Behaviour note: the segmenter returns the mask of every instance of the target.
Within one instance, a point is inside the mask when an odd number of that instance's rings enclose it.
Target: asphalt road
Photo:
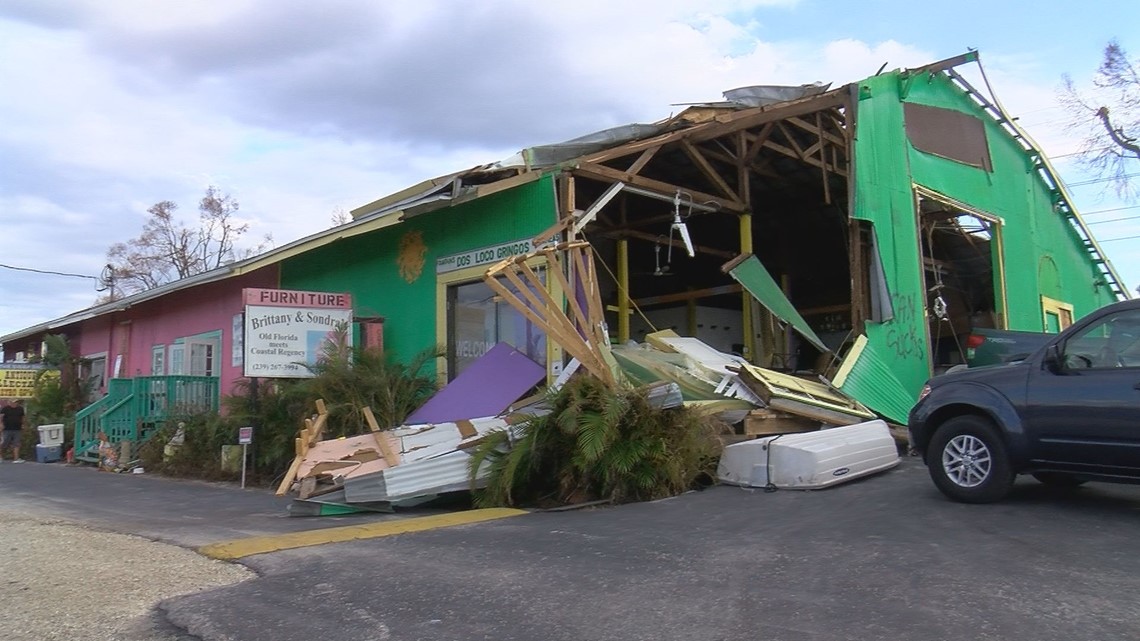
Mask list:
[[[623,639],[910,640],[977,639],[1104,640],[1140,638],[1140,558],[1136,535],[1140,521],[1140,487],[1096,485],[1063,492],[1022,479],[1008,500],[996,505],[970,506],[947,502],[932,486],[921,464],[912,459],[881,475],[818,492],[744,490],[725,486],[653,503],[555,513],[537,513],[485,523],[263,554],[243,559],[261,578],[209,592],[163,601],[159,609],[171,623],[202,639],[298,641],[317,639],[472,639],[570,641]],[[197,545],[210,536],[240,532],[261,533],[346,524],[346,519],[281,519],[269,494],[150,479],[132,528],[169,534],[180,510],[160,498],[169,486],[179,493],[210,489],[209,500],[182,500],[197,522],[183,544]],[[45,503],[62,514],[74,505],[56,496]],[[12,489],[32,506],[36,489]],[[208,523],[207,503],[226,524]],[[155,523],[147,523],[146,504],[160,511]],[[5,491],[13,476],[0,474]],[[161,537],[178,543],[178,534]]]

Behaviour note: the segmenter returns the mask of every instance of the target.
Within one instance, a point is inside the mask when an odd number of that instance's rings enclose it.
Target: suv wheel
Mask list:
[[[966,415],[953,418],[941,425],[935,433],[927,450],[927,467],[933,481],[940,491],[952,499],[968,503],[985,503],[997,501],[1005,496],[1013,482],[1014,477],[1004,444],[992,423],[982,417]]]

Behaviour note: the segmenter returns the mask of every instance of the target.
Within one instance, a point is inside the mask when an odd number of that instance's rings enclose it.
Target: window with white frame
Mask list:
[[[165,367],[165,359],[166,349],[165,345],[157,345],[152,348],[151,376],[162,376],[166,374]]]

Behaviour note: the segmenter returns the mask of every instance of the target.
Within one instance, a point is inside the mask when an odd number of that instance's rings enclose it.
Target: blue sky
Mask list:
[[[214,0],[180,4],[135,0],[2,0],[0,9],[0,219],[7,239],[0,251],[0,270],[0,335],[88,307],[97,297],[93,280],[25,271],[31,269],[92,276],[100,273],[108,246],[138,235],[149,205],[172,199],[192,223],[197,201],[211,183],[236,196],[251,245],[270,233],[277,246],[332,226],[332,216],[427,178],[507,157],[524,146],[560,141],[613,125],[660,120],[680,103],[719,99],[722,90],[754,84],[846,83],[874,74],[879,67],[917,66],[977,49],[998,97],[1052,156],[1084,213],[1105,250],[1130,288],[1140,285],[1140,239],[1114,240],[1140,234],[1140,205],[1121,202],[1072,162],[1077,142],[1055,97],[1063,72],[1087,84],[1109,39],[1116,37],[1135,59],[1140,53],[1140,2],[976,2],[934,3],[766,0],[546,1],[419,2]]]

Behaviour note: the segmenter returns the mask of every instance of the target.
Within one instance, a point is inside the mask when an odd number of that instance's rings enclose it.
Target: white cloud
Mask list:
[[[0,176],[0,211],[8,235],[22,240],[5,247],[3,261],[35,268],[49,262],[60,271],[97,274],[109,244],[138,235],[148,206],[169,198],[191,217],[204,188],[212,183],[236,195],[252,241],[269,232],[279,245],[328,227],[333,209],[348,210],[427,178],[502,158],[524,146],[553,142],[628,122],[655,121],[678,109],[671,104],[719,99],[722,90],[749,85],[855,81],[880,69],[922,65],[962,51],[933,51],[921,41],[860,39],[854,27],[847,37],[820,40],[809,27],[778,40],[756,38],[774,18],[796,11],[798,2],[741,0],[617,2],[611,0],[491,1],[456,5],[444,2],[388,3],[342,0],[318,3],[271,0],[211,0],[192,3],[156,3],[145,0],[5,3],[0,17],[0,123],[0,156],[16,160]],[[0,280],[0,335],[81,308],[95,299],[90,281],[45,279],[5,272]],[[1052,103],[1058,75],[1033,56],[1008,55],[984,60],[1002,99],[1016,116]],[[1055,154],[1072,141],[1045,128],[1031,130]]]

